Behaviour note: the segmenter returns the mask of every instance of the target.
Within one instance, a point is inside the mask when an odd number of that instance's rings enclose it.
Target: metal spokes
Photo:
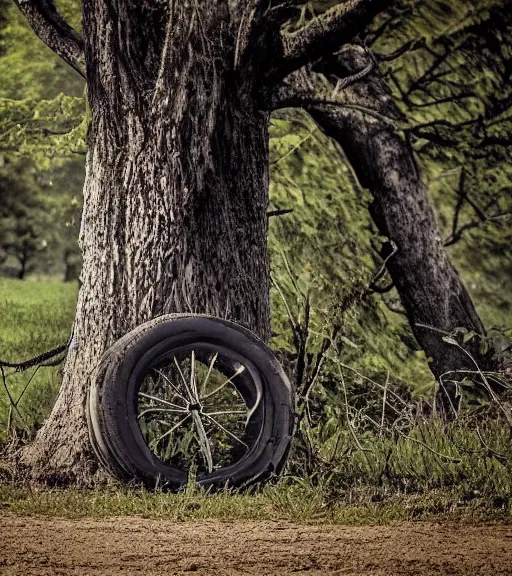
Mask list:
[[[259,405],[260,395],[255,388],[246,366],[241,362],[214,350],[196,347],[178,353],[162,364],[151,369],[141,384],[138,396],[137,416],[142,434],[148,447],[163,463],[186,470],[194,466],[199,473],[211,473],[218,469],[227,467],[241,458],[252,447],[249,431],[251,417]]]

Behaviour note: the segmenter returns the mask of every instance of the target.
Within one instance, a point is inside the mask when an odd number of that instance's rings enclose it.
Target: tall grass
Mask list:
[[[449,490],[459,498],[465,501],[484,496],[491,505],[509,507],[512,503],[512,438],[510,425],[501,417],[474,418],[464,422],[444,423],[434,420],[419,421],[406,433],[395,430],[389,430],[382,434],[370,431],[349,433],[342,425],[338,432],[322,442],[315,435],[317,431],[309,432],[309,452],[313,454],[315,472],[309,477],[330,493],[338,496],[372,488],[381,497],[392,494],[412,494]],[[301,475],[301,469],[305,471],[304,458],[305,447],[300,445],[300,439],[303,434],[299,434],[295,457],[291,463],[295,475]]]

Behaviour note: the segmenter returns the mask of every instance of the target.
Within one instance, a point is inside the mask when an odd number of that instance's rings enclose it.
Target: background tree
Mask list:
[[[15,273],[18,279],[24,279],[27,273],[33,269],[38,259],[42,257],[50,241],[51,231],[49,227],[49,219],[46,212],[46,204],[35,179],[34,172],[26,162],[22,163],[18,162],[14,167],[9,162],[0,169],[0,190],[2,201],[0,208],[0,261],[7,264],[11,263],[11,273]]]
[[[18,160],[7,157],[1,161],[5,163],[0,169],[0,190],[2,194],[2,204],[0,208],[0,273],[11,275],[15,273],[19,279],[24,279],[27,273],[38,272],[46,274],[62,274],[66,280],[77,279],[80,266],[80,257],[77,242],[81,203],[80,184],[83,180],[81,166],[66,161],[65,167],[54,167],[50,170],[44,171],[38,170],[30,160]]]
[[[49,259],[46,265],[46,270],[58,274],[67,282],[78,279],[81,266],[81,256],[78,244],[78,237],[80,225],[82,204],[82,192],[84,178],[83,171],[83,159],[79,157],[53,161],[48,169],[41,172],[40,177],[44,187],[48,213],[53,223],[53,232],[52,241],[49,247]]]

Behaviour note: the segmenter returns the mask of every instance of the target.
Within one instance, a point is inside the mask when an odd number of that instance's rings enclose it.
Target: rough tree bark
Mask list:
[[[309,95],[310,88],[303,82],[283,88],[284,103],[298,103],[301,99],[313,118],[325,132],[341,145],[361,185],[369,190],[373,196],[370,212],[379,232],[390,240],[383,254],[387,259],[387,269],[399,294],[417,342],[431,360],[431,370],[438,381],[437,406],[444,416],[453,416],[458,407],[455,381],[463,379],[464,374],[455,371],[476,371],[475,362],[460,348],[442,339],[460,326],[479,335],[485,334],[484,326],[462,281],[450,260],[438,230],[434,214],[428,202],[426,185],[421,179],[412,149],[403,136],[398,133],[396,123],[404,120],[392,97],[385,79],[380,75],[371,55],[362,47],[348,44],[339,52],[317,63],[314,69],[325,74],[332,84],[331,93],[338,84],[338,104],[326,104],[315,94]],[[469,345],[470,353],[482,369],[487,368],[488,359],[479,354],[478,347]],[[397,252],[392,254],[392,244]]]

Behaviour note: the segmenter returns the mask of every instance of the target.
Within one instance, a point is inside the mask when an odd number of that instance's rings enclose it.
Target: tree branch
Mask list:
[[[380,62],[389,62],[397,59],[406,53],[415,50],[425,47],[426,39],[422,37],[416,40],[410,40],[407,42],[400,48],[389,54],[382,54],[376,53],[375,58]]]
[[[326,106],[330,106],[348,110],[354,110],[365,114],[383,122],[393,129],[399,129],[393,118],[387,117],[372,109],[362,106],[341,102],[333,99],[323,98],[304,98],[298,97],[294,98],[290,97],[289,99],[282,99],[276,104],[275,109],[280,108],[301,108],[308,109],[313,107]]]
[[[41,40],[76,71],[85,79],[85,63],[83,38],[60,16],[52,0],[14,0],[16,4],[27,20],[32,29]]]
[[[349,0],[342,4],[334,7],[314,19],[307,25],[295,32],[282,34],[282,57],[276,61],[266,77],[275,83],[294,71],[326,54],[330,54],[336,51],[344,44],[348,43],[370,23],[375,16],[390,6],[394,0]]]
[[[512,215],[512,210],[507,210],[503,211],[498,211],[495,213],[490,215],[486,215],[484,220],[477,218],[461,226],[447,239],[444,242],[444,246],[448,247],[458,243],[463,237],[464,233],[472,229],[480,227],[484,223],[494,223],[499,225],[504,220],[508,220]]]
[[[445,247],[451,246],[458,243],[462,239],[465,232],[472,229],[477,228],[486,223],[492,223],[501,224],[501,220],[507,220],[512,214],[512,210],[501,209],[499,205],[499,194],[493,198],[481,209],[470,197],[466,189],[466,183],[467,177],[466,170],[463,166],[461,170],[458,189],[457,191],[458,197],[453,216],[451,234],[444,242]],[[463,225],[460,225],[460,215],[466,202],[473,210],[477,217]],[[494,206],[495,210],[491,213],[490,211]]]

